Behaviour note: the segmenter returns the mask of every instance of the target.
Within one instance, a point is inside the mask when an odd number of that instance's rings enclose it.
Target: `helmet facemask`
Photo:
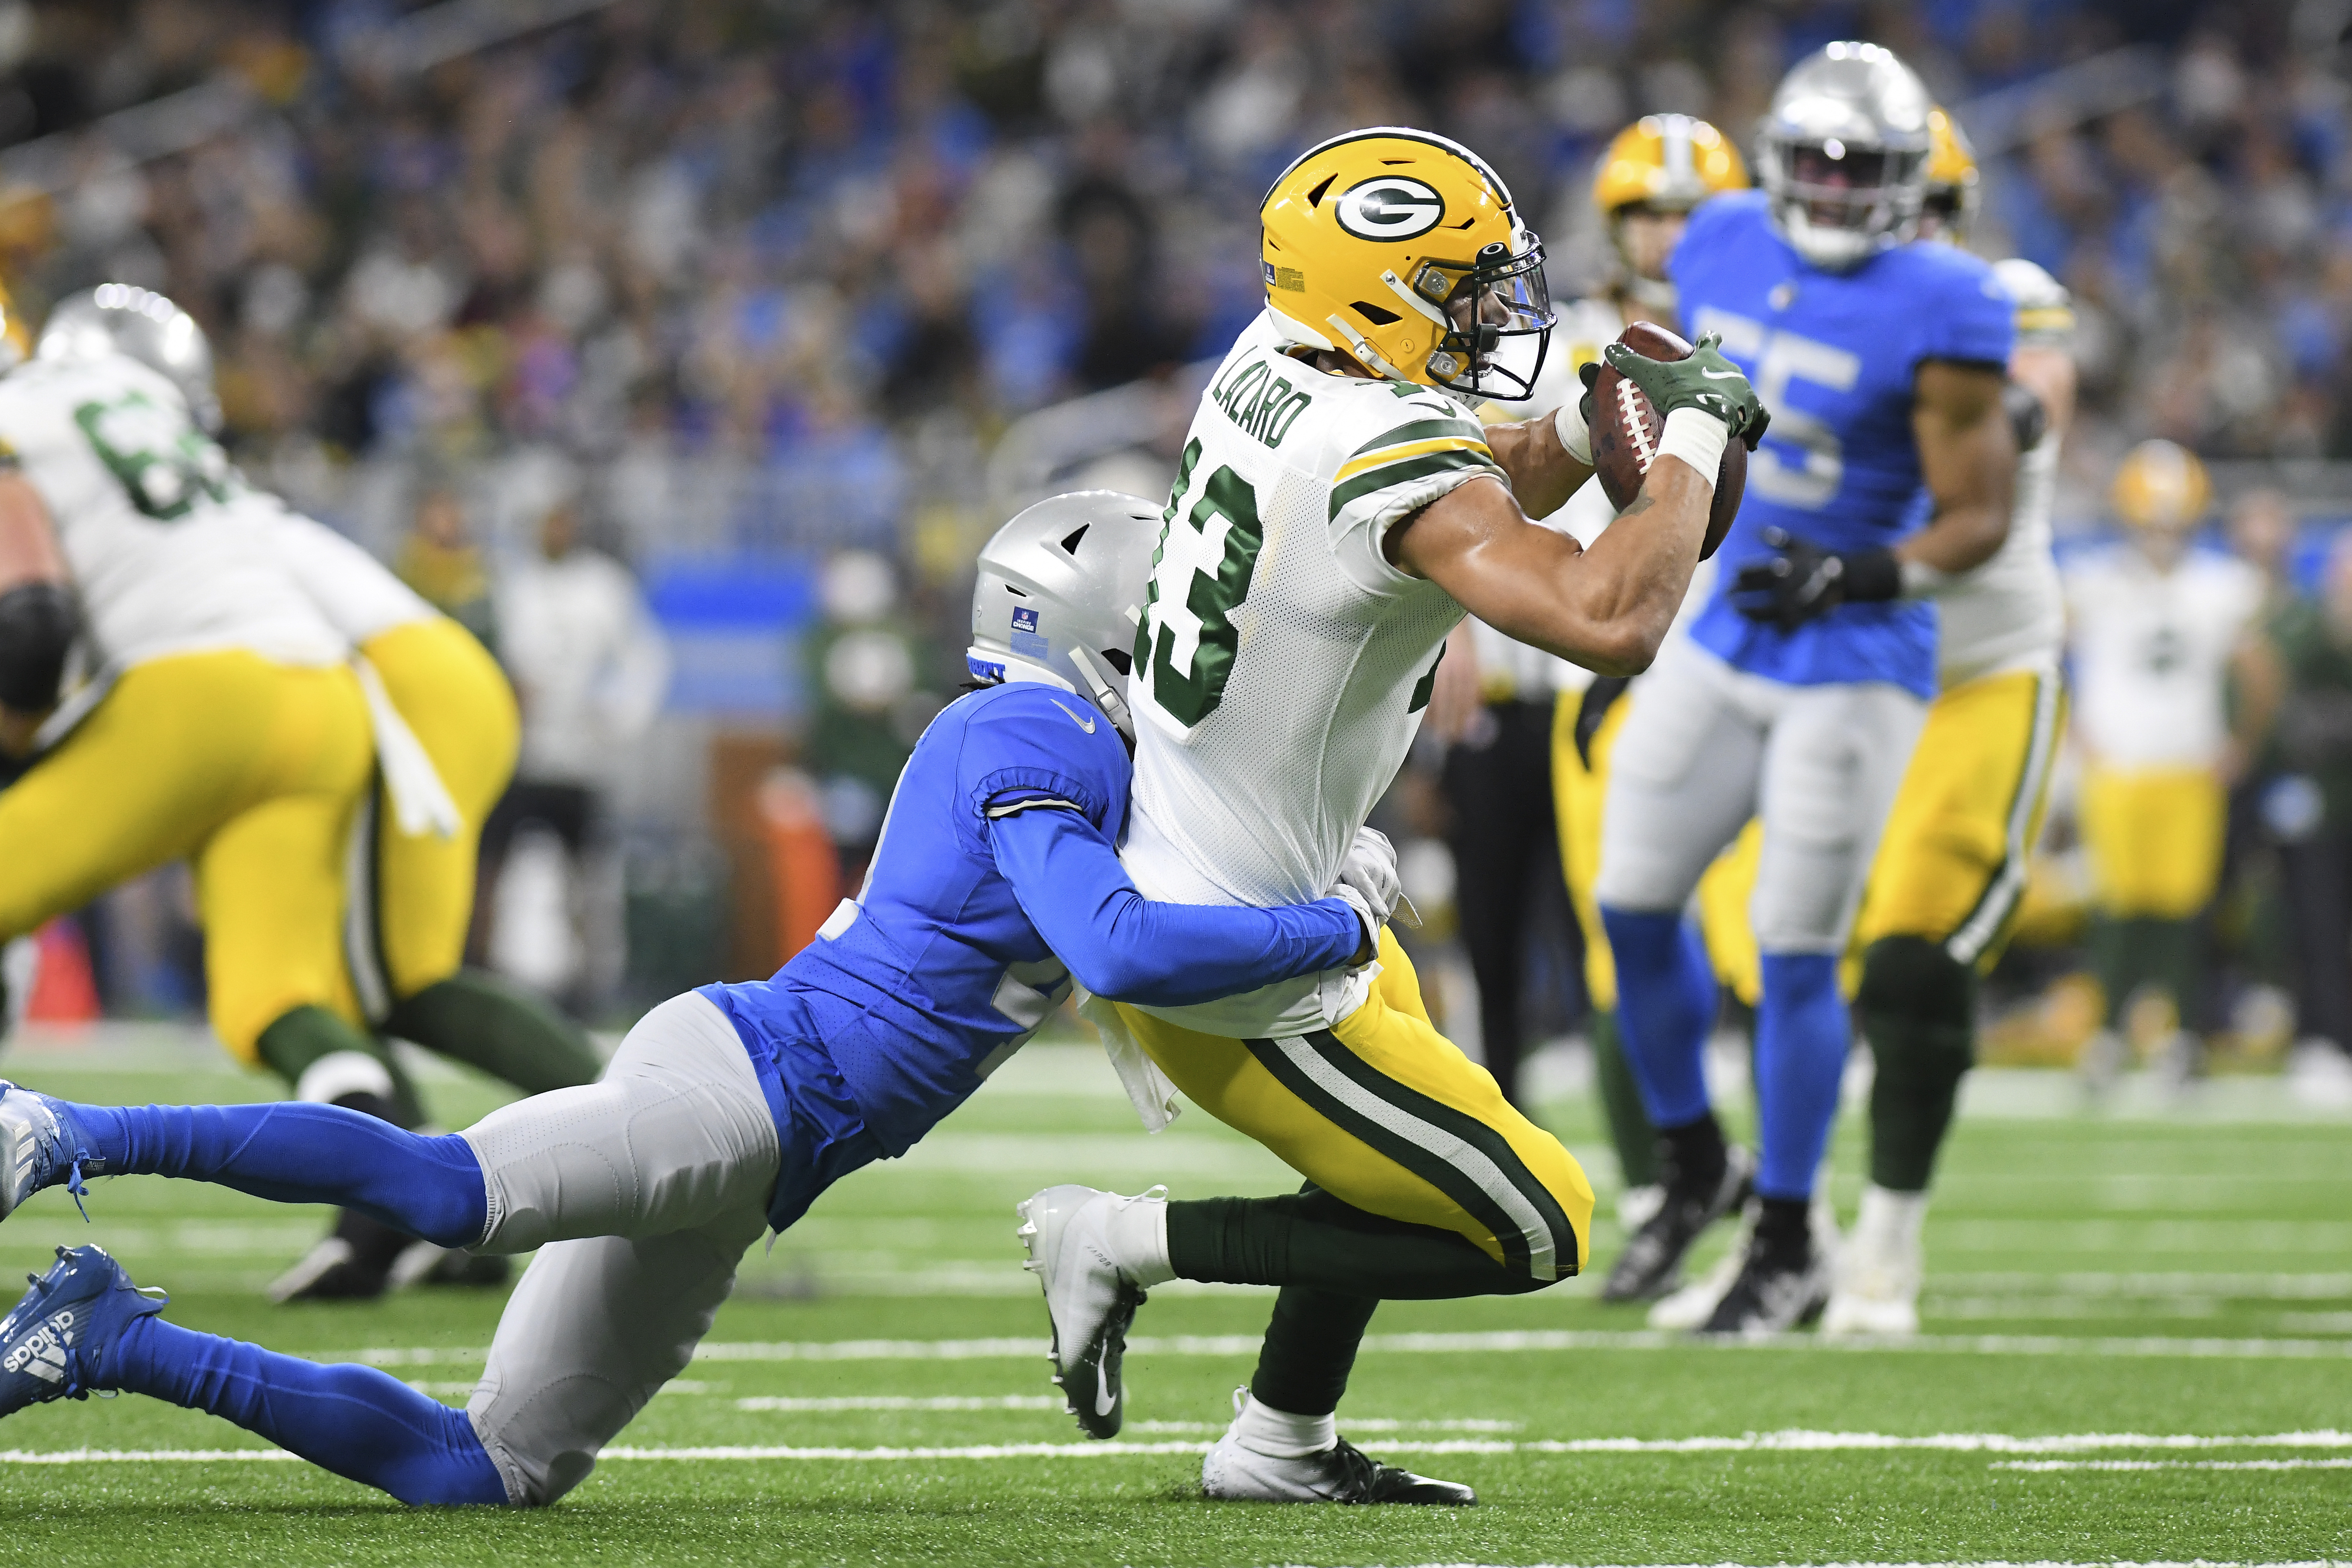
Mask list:
[[[1850,145],[1836,136],[1796,141],[1767,132],[1762,142],[1759,163],[1776,221],[1791,246],[1814,264],[1835,271],[1853,268],[1878,251],[1914,237],[1925,195],[1926,151]]]
[[[1410,289],[1399,289],[1420,311],[1440,326],[1440,336],[1424,364],[1433,384],[1474,404],[1491,399],[1513,402],[1528,399],[1548,352],[1549,333],[1557,319],[1551,307],[1540,240],[1522,230],[1526,244],[1515,256],[1500,242],[1488,246],[1468,265],[1425,261],[1417,268]],[[1513,363],[1523,359],[1527,339],[1533,339],[1532,360],[1522,369]]]

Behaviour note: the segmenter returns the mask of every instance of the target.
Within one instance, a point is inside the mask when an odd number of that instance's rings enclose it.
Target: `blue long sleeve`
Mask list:
[[[1351,907],[1336,899],[1274,909],[1163,903],[1145,900],[1121,868],[1112,845],[1076,811],[1045,806],[994,818],[988,826],[996,866],[1013,888],[1024,912],[1081,984],[1108,998],[1156,1005],[1181,1005],[1213,1000],[1347,963],[1362,942],[1363,927]]]

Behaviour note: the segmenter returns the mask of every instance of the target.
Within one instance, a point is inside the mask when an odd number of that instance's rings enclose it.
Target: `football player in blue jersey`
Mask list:
[[[901,1155],[1031,1037],[1076,983],[1103,996],[1179,1006],[1371,961],[1397,883],[1384,839],[1361,837],[1333,898],[1271,909],[1147,902],[1121,868],[1114,846],[1129,808],[1128,711],[1117,692],[1161,510],[1133,497],[1090,491],[1039,503],[1005,526],[982,555],[971,663],[987,686],[955,701],[928,728],[900,778],[865,887],[769,982],[709,985],[658,1005],[630,1032],[599,1083],[519,1100],[458,1134],[422,1137],[352,1110],[310,1103],[130,1109],[73,1104],[0,1083],[0,1216],[53,1184],[81,1194],[87,1174],[149,1173],[205,1180],[278,1201],[344,1205],[436,1244],[498,1254],[539,1250],[501,1318],[484,1375],[466,1410],[452,1409],[365,1365],[326,1365],[180,1328],[99,1247],[69,1249],[0,1325],[0,1415],[58,1397],[126,1389],[220,1415],[329,1469],[414,1503],[545,1505],[580,1484],[606,1444],[689,1359],[731,1288],[740,1254],[763,1230],[789,1228],[829,1184],[870,1161]],[[1294,1229],[1346,1226],[1302,1214]]]
[[[1986,263],[1953,247],[1913,242],[1927,175],[1930,99],[1916,77],[1883,47],[1831,43],[1789,72],[1759,132],[1760,191],[1722,196],[1696,211],[1670,267],[1690,331],[1721,334],[1723,353],[1749,374],[1772,416],[1711,598],[1685,641],[1669,647],[1640,688],[1615,750],[1597,894],[1620,973],[1623,1039],[1660,1141],[1668,1199],[1630,1241],[1609,1283],[1612,1296],[1643,1297],[1672,1274],[1699,1232],[1755,1193],[1759,1213],[1740,1272],[1704,1327],[1714,1333],[1782,1331],[1817,1314],[1829,1292],[1828,1259],[1810,1232],[1808,1206],[1833,1117],[1852,1031],[1837,973],[1879,831],[1937,686],[1937,618],[1924,595],[1991,556],[2007,534],[2017,453],[2002,395],[2015,308]],[[1705,868],[1753,815],[1762,819],[1762,854],[1749,913],[1762,957],[1756,1046],[1759,1159],[1727,1148],[1700,1068],[1717,991],[1683,909]]]

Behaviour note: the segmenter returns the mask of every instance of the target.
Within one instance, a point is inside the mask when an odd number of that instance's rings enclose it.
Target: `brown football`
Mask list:
[[[1622,511],[1637,495],[1657,449],[1664,421],[1647,395],[1603,361],[1593,388],[1593,406],[1590,432],[1596,473],[1612,507]],[[1737,438],[1727,441],[1716,481],[1713,504],[1699,559],[1710,558],[1721,543],[1738,510],[1747,475],[1748,451],[1744,442]],[[1645,357],[1664,362],[1685,358],[1693,352],[1690,342],[1654,323],[1637,322],[1623,331],[1618,341]]]

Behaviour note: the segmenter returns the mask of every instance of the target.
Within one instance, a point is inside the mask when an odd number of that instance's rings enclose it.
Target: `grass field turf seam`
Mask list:
[[[1825,1355],[1814,1339],[1719,1351],[1647,1332],[1637,1310],[1602,1307],[1586,1279],[1526,1299],[1384,1306],[1341,1423],[1370,1448],[1477,1485],[1485,1505],[1470,1511],[1240,1508],[1198,1500],[1196,1456],[1250,1368],[1265,1292],[1157,1290],[1137,1323],[1129,1451],[1088,1455],[1043,1380],[1043,1315],[1011,1241],[1011,1202],[1056,1177],[1134,1189],[1170,1172],[1184,1194],[1277,1190],[1293,1180],[1261,1152],[1193,1115],[1159,1139],[1142,1137],[1113,1089],[1078,1091],[1070,1056],[1045,1058],[1057,1092],[1034,1095],[1003,1075],[930,1144],[845,1183],[768,1256],[757,1248],[684,1393],[655,1400],[604,1468],[559,1508],[535,1513],[411,1510],[268,1451],[222,1423],[138,1399],[39,1407],[0,1425],[0,1442],[36,1462],[0,1465],[0,1563],[1585,1563],[2345,1559],[2352,1556],[2352,1476],[2325,1436],[2351,1424],[2352,1276],[2340,1234],[2352,1126],[2315,1121],[1964,1121],[1929,1225],[1928,1340]],[[489,1338],[500,1295],[436,1291],[360,1307],[268,1308],[257,1287],[319,1233],[321,1217],[181,1183],[97,1183],[89,1227],[54,1194],[0,1227],[0,1264],[37,1267],[56,1241],[100,1240],[174,1296],[173,1320],[329,1360],[373,1345],[393,1372],[457,1399]],[[244,1098],[265,1090],[181,1051],[188,1074],[10,1059],[37,1088],[107,1100]],[[443,1076],[431,1084],[443,1121],[458,1125],[492,1102],[482,1087]],[[1570,1100],[1549,1112],[1574,1147],[1598,1147],[1596,1109]],[[1847,1128],[1833,1188],[1852,1208],[1858,1142]],[[149,1462],[62,1461],[72,1449],[148,1453]],[[2065,1447],[2137,1434],[2188,1447]]]

